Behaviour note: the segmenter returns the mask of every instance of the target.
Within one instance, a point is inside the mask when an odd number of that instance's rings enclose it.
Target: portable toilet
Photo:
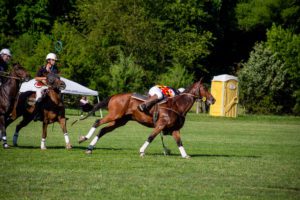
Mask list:
[[[225,74],[224,75],[214,76],[211,87],[211,93],[217,101],[212,105],[210,107],[210,115],[215,116],[237,117],[238,92],[238,78],[234,76]]]

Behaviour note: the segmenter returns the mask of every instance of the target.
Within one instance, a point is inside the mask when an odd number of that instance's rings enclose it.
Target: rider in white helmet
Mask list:
[[[8,63],[10,60],[12,56],[10,50],[5,48],[1,50],[0,53],[0,75],[1,75],[1,72],[4,72],[8,70]],[[0,76],[0,85],[2,84],[2,77]]]
[[[49,87],[47,87],[47,77],[46,77],[48,73],[53,73],[58,74],[59,72],[59,71],[56,65],[57,58],[56,54],[52,53],[48,53],[46,57],[46,63],[45,65],[40,67],[37,73],[35,78],[36,82],[35,84],[36,90],[36,97],[35,114],[34,119],[35,121],[40,119],[40,111],[42,99],[42,92]]]

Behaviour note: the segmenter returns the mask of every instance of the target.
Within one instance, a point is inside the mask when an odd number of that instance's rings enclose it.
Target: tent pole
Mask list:
[[[100,114],[100,117],[103,118],[102,109],[99,110]],[[100,102],[99,97],[100,96],[97,96],[98,104]]]

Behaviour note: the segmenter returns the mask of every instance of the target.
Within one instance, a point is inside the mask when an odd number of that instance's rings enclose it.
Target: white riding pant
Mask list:
[[[35,98],[36,101],[43,96],[42,95],[42,94],[44,90],[48,88],[47,86],[43,86],[39,88],[36,88],[36,100]]]
[[[152,86],[154,87],[150,88],[149,92],[147,93],[151,96],[157,95],[157,96],[159,100],[163,99],[163,97],[164,97],[162,92],[161,91],[157,86]]]

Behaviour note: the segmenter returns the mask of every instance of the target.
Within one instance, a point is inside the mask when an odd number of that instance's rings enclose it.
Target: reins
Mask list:
[[[23,80],[24,79],[19,77],[13,76],[8,75],[11,73],[6,72],[2,72],[1,71],[0,76],[13,79],[19,80]]]

